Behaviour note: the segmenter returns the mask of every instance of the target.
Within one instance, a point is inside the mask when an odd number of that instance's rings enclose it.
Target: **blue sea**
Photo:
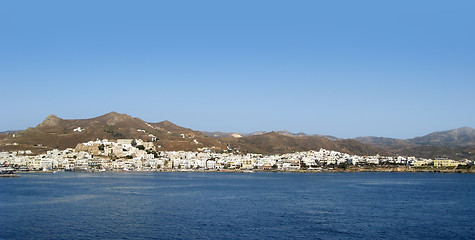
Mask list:
[[[475,239],[475,174],[401,173],[197,173],[128,173],[62,173],[22,174],[20,178],[0,178],[0,239],[432,239]]]

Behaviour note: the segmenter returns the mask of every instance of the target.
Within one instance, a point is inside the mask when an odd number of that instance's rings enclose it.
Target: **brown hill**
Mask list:
[[[179,126],[167,120],[164,121],[156,123],[151,123],[151,125],[159,129],[164,131],[177,132],[196,132],[190,129]]]
[[[170,150],[177,151],[181,150],[186,151],[195,151],[199,148],[206,147],[219,152],[227,149],[226,145],[222,143],[217,139],[212,138],[207,136],[199,131],[194,130],[176,125],[168,121],[163,121],[156,123],[152,123],[148,124],[154,128],[156,133],[159,138],[158,144],[161,146],[160,150]]]
[[[62,149],[75,146],[80,143],[98,139],[115,139],[128,138],[141,139],[145,141],[149,141],[156,140],[155,145],[161,150],[196,150],[203,147],[214,148],[218,150],[226,149],[226,145],[222,144],[218,140],[210,138],[197,131],[180,127],[167,121],[156,123],[148,123],[138,118],[134,118],[126,114],[121,114],[112,112],[95,118],[87,119],[80,119],[68,120],[60,118],[54,115],[50,115],[41,123],[38,126],[0,138],[0,151],[7,151],[23,149],[28,149],[37,152],[41,152],[52,148]]]
[[[386,149],[390,151],[395,151],[407,148],[416,147],[417,145],[413,143],[409,142],[409,140],[380,137],[359,137],[354,139],[355,140],[361,142],[365,144],[376,146]]]
[[[317,150],[321,148],[338,151],[351,154],[364,155],[370,155],[381,154],[385,153],[382,149],[364,144],[354,140],[341,140],[333,141],[325,137],[315,136],[294,136],[284,135],[277,132],[271,132],[265,134],[250,136],[239,138],[222,138],[222,142],[226,143],[232,147],[237,149],[244,153],[278,154],[302,151]]]
[[[475,146],[469,146],[458,148],[454,148],[439,146],[418,146],[413,148],[403,149],[399,150],[394,153],[400,155],[412,156],[435,159],[436,158],[461,159],[475,159]]]

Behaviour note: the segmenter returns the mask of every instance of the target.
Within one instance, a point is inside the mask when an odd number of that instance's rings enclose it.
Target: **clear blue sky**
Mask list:
[[[475,1],[403,1],[275,1],[34,1],[0,1],[0,64],[1,100],[0,130],[22,129],[39,124],[48,114],[55,114],[65,119],[92,118],[114,110],[151,122],[169,120],[177,124],[198,130],[243,132],[281,130],[332,135],[345,138],[370,135],[403,138],[410,138],[438,130],[445,130],[465,126],[475,127]]]

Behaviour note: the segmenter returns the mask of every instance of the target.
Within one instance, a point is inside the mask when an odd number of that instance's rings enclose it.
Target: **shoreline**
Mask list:
[[[16,177],[20,177],[20,175],[16,174],[0,174],[0,178],[5,178]]]
[[[475,174],[475,168],[459,169],[448,169],[426,168],[402,167],[358,167],[356,168],[335,169],[301,170],[264,170],[260,169],[244,170],[239,169],[211,170],[183,170],[171,169],[147,171],[140,171],[136,170],[126,171],[117,170],[107,171],[65,171],[61,170],[51,171],[18,171],[12,175],[35,173],[34,174],[63,172],[80,173],[153,173],[173,173],[171,172],[182,173],[196,172],[205,173],[253,173],[265,172],[288,173],[356,173],[361,172],[365,173],[370,172],[399,172],[403,173],[407,172],[412,173],[456,173]],[[3,177],[9,177],[1,175]]]

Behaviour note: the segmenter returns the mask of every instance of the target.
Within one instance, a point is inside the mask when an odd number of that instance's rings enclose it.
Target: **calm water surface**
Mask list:
[[[437,239],[475,239],[475,174],[393,173],[331,173],[309,174],[283,173],[130,173],[80,173],[24,174],[19,178],[0,178],[0,239],[225,239]]]

